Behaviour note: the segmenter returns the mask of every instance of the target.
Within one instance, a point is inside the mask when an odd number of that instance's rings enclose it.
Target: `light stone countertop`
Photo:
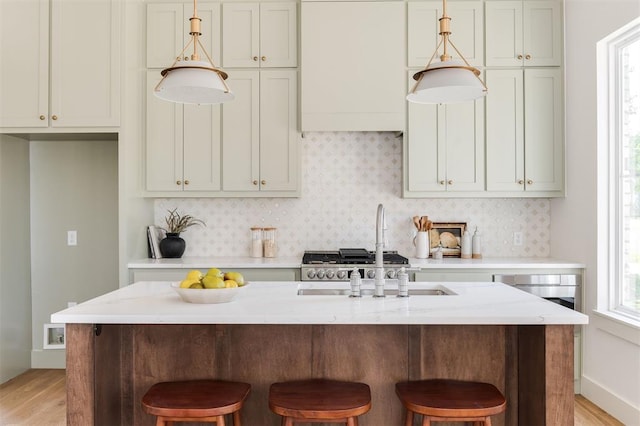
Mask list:
[[[410,283],[410,288],[444,287],[457,294],[442,296],[414,296],[403,298],[388,296],[384,298],[336,296],[297,295],[299,286],[348,288],[348,283],[254,282],[244,287],[232,302],[220,304],[192,304],[183,302],[169,282],[138,282],[53,314],[50,319],[54,323],[142,324],[369,324],[373,325],[392,324],[454,324],[477,325],[497,324],[518,325],[587,324],[588,316],[503,284],[491,282],[475,283],[454,282],[435,285],[431,283]],[[364,289],[369,283],[363,283]]]
[[[214,266],[223,269],[264,268],[300,268],[302,257],[294,257],[259,258],[245,257],[186,257],[178,259],[142,259],[129,261],[128,269],[206,269]],[[409,258],[409,263],[412,268],[429,269],[447,268],[456,269],[576,269],[584,268],[584,264],[578,262],[547,258],[494,258],[472,259],[449,258],[439,259],[425,259]]]

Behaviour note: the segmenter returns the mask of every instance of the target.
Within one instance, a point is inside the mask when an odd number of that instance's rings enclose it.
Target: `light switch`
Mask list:
[[[70,246],[76,246],[77,244],[77,231],[75,230],[69,230],[67,233],[67,245]]]

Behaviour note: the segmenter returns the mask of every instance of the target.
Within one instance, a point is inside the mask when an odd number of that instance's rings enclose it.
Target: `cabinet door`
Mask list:
[[[222,109],[222,139],[223,143],[222,166],[222,186],[224,191],[259,191],[260,126],[259,113],[259,71],[235,70],[230,76],[227,83],[235,95],[234,101],[223,104]]]
[[[524,101],[523,97],[524,89],[523,72],[520,68],[516,70],[486,70],[487,86],[491,88],[486,97],[486,143],[487,191],[522,191],[524,187],[525,172],[524,167]]]
[[[561,65],[562,59],[562,41],[563,37],[562,30],[562,4],[558,1],[525,1],[523,11],[523,40],[524,66],[557,66]]]
[[[297,67],[297,4],[292,2],[284,2],[282,3],[262,3],[260,7],[260,67]]]
[[[223,3],[222,8],[223,17],[222,20],[222,40],[223,48],[222,65],[225,67],[242,67],[257,68],[260,64],[260,8],[258,3]]]
[[[437,105],[411,103],[407,102],[407,134],[405,140],[405,173],[406,189],[410,192],[420,192],[445,191],[447,186],[439,184],[446,181],[446,147],[440,135],[439,116],[443,111]],[[409,72],[409,86],[413,85],[412,72]]]
[[[184,21],[183,11],[185,6],[181,3],[149,3],[147,6],[147,17],[146,21],[147,39],[146,60],[147,68],[165,68],[170,66],[184,47],[183,43],[184,33],[183,29]]]
[[[302,101],[301,110],[302,130],[315,131],[388,131],[404,129],[406,85],[405,80],[405,61],[406,28],[405,3],[388,1],[364,2],[341,1],[337,2],[302,2],[301,7],[301,51],[305,53],[301,58],[301,79]]]
[[[146,190],[151,191],[183,191],[183,122],[182,118],[183,112],[183,105],[162,100],[154,96],[153,90],[160,79],[159,70],[147,71],[147,91],[146,142]]]
[[[48,69],[49,37],[49,0],[14,0],[0,2],[0,127],[47,127],[49,123],[48,102],[49,76]],[[23,33],[28,22],[28,34]]]
[[[484,175],[484,98],[473,102],[464,102],[438,106],[444,113],[439,115],[444,118],[444,122],[438,125],[443,128],[442,136],[446,142],[446,185],[447,191],[484,191],[485,182]]]
[[[526,185],[527,191],[562,191],[564,187],[564,175],[563,108],[562,73],[560,69],[553,68],[549,69],[525,69],[524,74],[524,83],[525,113],[524,117],[525,129],[525,163]]]
[[[299,161],[297,131],[296,133],[297,110],[297,72],[293,70],[271,70],[261,71],[260,78],[260,191],[292,191],[298,188]]]
[[[51,125],[55,127],[119,126],[120,95],[120,9],[122,2],[118,0],[51,0],[51,70],[50,79],[51,87],[50,112],[52,121]]]
[[[189,18],[193,16],[193,5],[180,3],[149,3],[147,7],[147,68],[165,68],[170,66],[189,41],[190,37],[189,33],[190,27]],[[197,9],[198,16],[202,19],[201,24],[202,36],[198,38],[215,64],[219,66],[220,56],[220,40],[221,36],[220,3],[199,2]],[[193,47],[189,46],[182,56],[182,60],[188,60],[193,52]],[[201,60],[206,60],[199,47],[198,50],[201,55]]]
[[[436,47],[440,40],[439,31],[439,20],[442,15],[442,1],[427,1],[423,2],[408,2],[408,66],[424,67],[429,61],[434,52]],[[458,50],[470,64],[480,66],[484,64],[484,23],[482,3],[477,1],[459,1],[448,3],[447,14],[451,19],[451,33],[450,40]],[[461,58],[451,46],[447,52],[454,58]],[[439,61],[439,57],[443,52],[441,47],[433,61]]]
[[[521,66],[523,62],[523,16],[522,12],[523,6],[522,1],[485,1],[485,18],[486,58],[485,62],[487,66],[510,66],[512,67]]]
[[[221,105],[190,105],[184,104],[183,109],[183,163],[184,191],[220,191],[221,185]]]

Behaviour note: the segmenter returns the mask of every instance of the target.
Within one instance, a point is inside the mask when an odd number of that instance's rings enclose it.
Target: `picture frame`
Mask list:
[[[432,258],[434,253],[440,246],[442,251],[443,257],[461,257],[461,242],[462,236],[467,226],[466,222],[434,222],[430,231],[430,255]],[[443,234],[447,235],[443,238]]]
[[[44,334],[43,349],[65,349],[66,345],[65,340],[65,324],[44,324]]]

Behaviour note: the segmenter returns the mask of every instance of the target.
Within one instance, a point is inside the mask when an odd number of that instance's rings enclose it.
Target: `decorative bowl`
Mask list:
[[[209,304],[226,303],[232,301],[247,284],[241,287],[210,289],[202,289],[180,288],[178,283],[172,283],[172,287],[176,291],[183,301],[196,304]]]

